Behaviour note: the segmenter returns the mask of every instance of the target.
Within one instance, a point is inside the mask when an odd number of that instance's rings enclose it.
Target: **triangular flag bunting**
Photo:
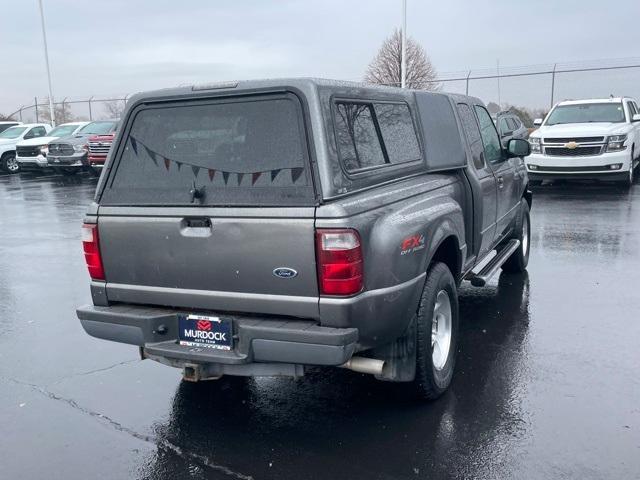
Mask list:
[[[196,166],[191,166],[192,170],[195,177],[197,177],[200,169],[200,167]]]
[[[301,175],[303,171],[303,168],[299,167],[297,168],[292,168],[291,170],[291,174],[292,182],[295,183]]]
[[[208,170],[208,174],[210,181],[212,181],[215,175],[216,171],[217,170],[211,169]]]
[[[228,180],[230,173],[231,172],[227,172],[223,171],[222,174],[223,174],[224,184],[227,185]]]
[[[170,159],[169,159],[165,157],[164,160],[164,164],[166,169],[169,170],[170,166]]]
[[[238,185],[240,185],[245,174],[243,173],[237,173],[238,181]]]
[[[156,158],[156,153],[151,150],[146,146],[144,146],[145,150],[156,166],[158,166],[158,164]]]
[[[137,143],[135,139],[136,138],[134,138],[130,136],[129,139],[130,137],[131,144],[134,151],[137,157],[138,153],[137,147]]]
[[[276,170],[271,170],[271,181],[273,182],[281,170],[282,169],[274,169]]]
[[[256,181],[258,180],[262,173],[263,172],[254,172],[256,173],[252,173],[252,186],[255,185]]]

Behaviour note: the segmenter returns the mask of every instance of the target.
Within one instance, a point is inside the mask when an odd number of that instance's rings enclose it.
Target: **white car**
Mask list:
[[[0,133],[0,168],[11,173],[17,173],[20,168],[17,162],[15,153],[16,149],[16,144],[21,141],[46,136],[51,130],[51,125],[43,123],[32,123],[30,124],[20,124],[9,128]]]
[[[90,122],[70,122],[58,126],[54,128],[43,137],[34,138],[22,140],[16,144],[16,161],[18,165],[18,171],[25,169],[40,169],[48,167],[47,156],[47,146],[50,142],[59,138],[75,135],[81,129]]]
[[[530,184],[539,183],[545,179],[593,179],[620,182],[629,187],[633,184],[635,168],[638,164],[640,156],[640,111],[635,99],[624,97],[565,101],[556,104],[543,120],[537,118],[533,124],[541,126],[530,135],[531,155],[525,158]]]

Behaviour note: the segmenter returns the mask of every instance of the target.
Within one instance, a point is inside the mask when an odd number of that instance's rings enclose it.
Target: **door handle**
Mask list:
[[[504,186],[504,180],[502,176],[499,176],[497,179],[498,187],[502,189]]]
[[[202,217],[188,217],[182,219],[180,223],[180,232],[182,236],[189,237],[209,237],[212,233],[212,224],[210,218]]]

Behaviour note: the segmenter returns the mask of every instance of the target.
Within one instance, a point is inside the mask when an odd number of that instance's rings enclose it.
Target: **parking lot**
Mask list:
[[[75,307],[90,302],[87,274],[80,243],[80,225],[97,180],[85,175],[67,177],[44,174],[0,175],[0,180],[0,424],[4,426],[0,438],[0,477],[9,479],[188,478],[540,478],[623,479],[640,478],[640,326],[639,319],[640,299],[640,188],[591,185],[544,185],[533,192],[531,261],[526,276],[504,274],[481,289],[463,285],[461,293],[461,340],[458,369],[450,390],[433,404],[405,401],[400,387],[344,370],[320,370],[300,379],[225,379],[197,384],[181,383],[181,371],[139,359],[135,348],[87,337],[75,316]]]

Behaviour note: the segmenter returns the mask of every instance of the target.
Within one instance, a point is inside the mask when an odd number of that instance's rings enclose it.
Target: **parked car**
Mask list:
[[[117,120],[102,120],[89,123],[72,136],[65,137],[49,143],[47,155],[48,166],[65,175],[73,175],[82,170],[90,170],[88,159],[88,142],[90,137],[100,134],[107,134],[114,131],[117,125]]]
[[[13,126],[16,126],[21,124],[21,122],[11,121],[0,121],[0,133],[9,128]]]
[[[632,186],[634,179],[634,170],[637,166],[640,156],[640,113],[636,100],[626,97],[565,101],[556,104],[544,119],[536,119],[534,123],[540,127],[529,136],[533,154],[525,160],[531,181],[537,184],[546,179],[590,179],[619,182],[628,187]]]
[[[500,135],[503,146],[506,146],[509,140],[513,138],[528,139],[529,132],[527,128],[516,114],[510,111],[498,112],[494,119]]]
[[[22,124],[13,126],[0,133],[0,169],[12,173],[17,173],[20,167],[16,159],[16,144],[22,141],[46,136],[51,129],[50,124],[40,123],[31,123],[29,124]]]
[[[90,167],[94,172],[98,172],[103,168],[115,136],[115,130],[114,132],[102,135],[96,135],[89,138],[88,145],[88,163]]]
[[[92,305],[80,307],[76,313],[89,336],[139,346],[142,357],[183,369],[184,380],[197,381],[228,375],[302,375],[308,366],[340,366],[385,380],[409,382],[419,396],[430,399],[442,394],[452,380],[458,343],[458,286],[463,279],[482,286],[500,267],[509,272],[524,272],[529,254],[531,192],[527,188],[527,176],[522,157],[529,153],[529,142],[513,138],[503,150],[493,121],[479,98],[330,81],[298,79],[257,81],[162,90],[132,97],[83,226],[83,246],[91,280]],[[478,272],[473,270],[495,250],[497,254]]]
[[[16,145],[16,160],[18,164],[18,171],[26,169],[29,170],[40,170],[49,166],[46,156],[48,152],[48,143],[61,137],[65,137],[75,134],[89,122],[70,122],[58,126],[52,129],[46,136],[19,141]]]

